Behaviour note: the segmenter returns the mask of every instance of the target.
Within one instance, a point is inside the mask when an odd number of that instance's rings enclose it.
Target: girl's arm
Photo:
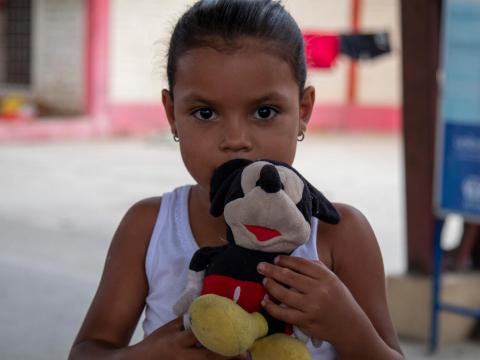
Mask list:
[[[404,359],[403,354],[390,317],[386,297],[385,275],[382,257],[375,235],[369,223],[361,212],[351,206],[342,205],[338,206],[346,223],[329,238],[331,242],[333,265],[332,270],[347,288],[360,308],[358,334],[344,339],[346,342],[344,359],[359,358],[357,354],[367,356],[371,359]],[[364,321],[360,322],[363,317]]]
[[[203,349],[195,348],[197,342],[191,331],[182,331],[182,321],[178,319],[165,325],[136,345],[129,346],[129,342],[145,305],[145,299],[148,293],[148,285],[145,272],[145,257],[149,241],[159,209],[160,198],[153,198],[144,200],[134,205],[127,213],[121,222],[113,238],[106,260],[103,274],[96,293],[82,326],[72,347],[69,359],[147,359],[225,359]]]
[[[327,259],[322,255],[329,267],[322,263],[294,257],[280,256],[276,265],[263,264],[261,271],[267,278],[265,286],[270,294],[290,307],[285,309],[267,300],[264,306],[273,316],[298,326],[312,337],[326,340],[333,344],[341,359],[404,359],[390,317],[386,301],[384,270],[380,252],[372,229],[362,214],[353,208],[345,205],[337,205],[343,220],[337,225],[320,224],[318,232],[318,240],[320,252],[330,250]],[[297,290],[286,289],[281,283]]]

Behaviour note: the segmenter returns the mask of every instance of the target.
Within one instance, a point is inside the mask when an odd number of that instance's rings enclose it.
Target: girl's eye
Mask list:
[[[264,106],[262,107],[260,107],[255,113],[255,118],[262,120],[267,120],[271,119],[276,115],[278,114],[278,111],[270,107]]]
[[[216,115],[216,114],[212,109],[208,108],[202,108],[193,112],[193,115],[198,119],[204,121],[210,121],[215,119]]]

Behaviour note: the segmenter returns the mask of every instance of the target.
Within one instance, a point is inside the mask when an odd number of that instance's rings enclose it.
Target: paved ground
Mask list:
[[[53,360],[66,358],[69,347],[77,331],[97,284],[110,238],[121,216],[132,203],[141,198],[160,194],[179,184],[191,182],[189,175],[183,168],[175,145],[168,136],[160,135],[144,139],[129,140],[125,139],[70,143],[0,144],[0,323],[0,360]],[[379,239],[388,275],[404,272],[403,220],[401,140],[395,136],[382,136],[310,135],[300,146],[296,166],[332,200],[353,204],[364,212],[370,220]],[[435,359],[480,359],[479,344],[460,344],[441,348]],[[427,359],[424,345],[405,341],[403,345],[408,359]]]

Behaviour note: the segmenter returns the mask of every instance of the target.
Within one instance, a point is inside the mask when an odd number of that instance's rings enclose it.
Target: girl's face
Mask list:
[[[235,51],[220,51],[210,48],[195,48],[181,56],[177,63],[173,103],[168,90],[163,91],[162,98],[170,125],[173,133],[179,135],[182,158],[190,174],[205,191],[209,191],[210,178],[215,168],[225,162],[235,158],[244,158],[254,160],[263,158],[281,161],[292,164],[295,155],[298,135],[305,130],[314,102],[314,89],[310,87],[306,89],[302,99],[299,99],[299,88],[289,64],[281,59],[267,52],[262,52],[259,46],[249,45]]]

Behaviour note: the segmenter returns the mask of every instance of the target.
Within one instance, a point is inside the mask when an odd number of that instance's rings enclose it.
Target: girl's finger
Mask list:
[[[274,298],[280,302],[292,308],[300,310],[304,307],[305,301],[304,296],[295,290],[289,289],[284,286],[280,284],[272,278],[264,278],[264,285],[268,293]]]
[[[181,318],[177,318],[167,323],[163,326],[155,331],[152,335],[155,334],[169,334],[179,332],[182,330],[183,326],[183,322]]]
[[[281,255],[276,257],[275,261],[275,265],[288,268],[296,272],[307,276],[316,279],[320,280],[326,276],[330,276],[332,272],[320,261],[314,261],[294,256],[289,256]]]
[[[208,360],[226,360],[227,358],[225,357],[212,352],[210,350],[203,348],[201,349],[199,349],[195,350],[195,359]]]
[[[192,329],[187,329],[189,330],[182,331],[178,334],[178,338],[179,344],[185,347],[192,347],[197,345],[198,341],[195,336],[191,330]]]
[[[249,352],[245,352],[245,353],[240,354],[232,359],[236,360],[251,360],[251,356]]]
[[[285,285],[294,288],[302,293],[306,293],[310,291],[315,284],[315,280],[309,277],[292,270],[286,267],[279,266],[266,263],[260,263],[258,267],[258,271],[263,275],[267,277],[272,278]]]
[[[171,329],[172,330],[176,330],[178,331],[183,329],[183,321],[182,317],[179,317],[165,324],[165,328]]]
[[[262,304],[268,313],[277,319],[293,325],[299,325],[304,316],[304,313],[296,309],[288,308],[278,305],[274,303],[268,299],[263,299]]]

